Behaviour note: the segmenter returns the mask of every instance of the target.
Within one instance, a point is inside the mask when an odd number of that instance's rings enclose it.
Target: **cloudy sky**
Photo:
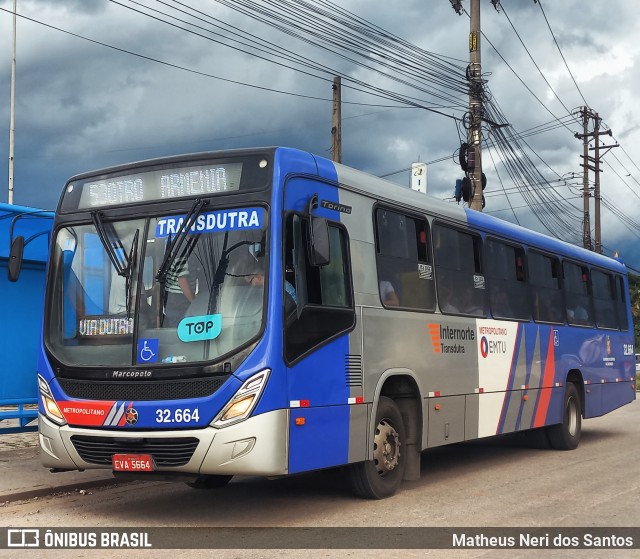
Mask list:
[[[468,56],[469,17],[456,14],[448,0],[405,0],[391,3],[374,0],[309,1],[279,0],[184,0],[18,0],[17,49],[15,204],[53,209],[65,180],[74,174],[121,163],[180,153],[272,145],[294,146],[328,157],[331,143],[331,78],[338,73],[343,79],[343,162],[407,186],[409,165],[418,160],[429,162],[428,181],[430,195],[451,199],[456,179],[463,177],[456,157],[464,131],[467,97],[460,89]],[[640,142],[637,1],[542,0],[544,13],[534,0],[503,0],[499,13],[489,0],[482,0],[482,70],[487,83],[487,97],[501,110],[510,138],[518,134],[525,165],[535,165],[538,191],[545,203],[535,209],[565,215],[564,238],[581,236],[580,225],[563,204],[571,204],[581,216],[582,142],[573,135],[583,130],[578,116],[570,116],[586,104],[599,114],[614,137],[604,136],[602,144],[621,144],[605,156],[602,169],[602,234],[605,251],[618,250],[629,265],[640,271],[640,171],[633,147]],[[505,165],[505,152],[495,148],[482,153],[487,180],[485,212],[548,233],[548,228],[531,212],[532,196],[522,195]],[[8,178],[12,0],[0,0],[0,135],[0,202],[7,202]],[[360,35],[351,28],[354,45],[346,52],[324,28],[330,16],[367,28],[373,43],[365,49]],[[406,41],[401,70],[385,67],[397,55],[398,39],[380,56],[383,32]],[[487,124],[483,136],[490,147],[498,140]],[[431,67],[414,47],[433,53]],[[286,33],[269,25],[277,15]],[[324,13],[309,14],[312,5]],[[426,69],[434,79],[421,77]],[[281,48],[276,59],[272,48]]]

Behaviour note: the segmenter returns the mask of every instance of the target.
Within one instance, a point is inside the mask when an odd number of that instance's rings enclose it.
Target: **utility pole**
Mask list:
[[[601,199],[600,188],[600,172],[601,174],[600,164],[602,157],[613,148],[620,147],[618,143],[610,145],[600,145],[599,135],[605,135],[612,136],[612,131],[609,129],[600,131],[601,120],[598,113],[594,113],[595,124],[594,125],[594,134],[595,142],[594,147],[589,149],[594,151],[594,157],[588,159],[595,163],[595,186],[594,190],[595,210],[595,252],[602,253],[601,233],[600,212]]]
[[[469,45],[470,59],[466,77],[469,84],[469,106],[468,119],[465,115],[465,124],[468,133],[466,145],[466,162],[461,155],[461,165],[466,174],[465,180],[470,184],[468,201],[470,208],[479,211],[483,210],[482,177],[482,124],[485,120],[483,105],[483,83],[481,67],[481,31],[480,0],[470,0],[470,22]],[[458,15],[462,15],[465,11],[460,0],[450,0],[452,6]],[[499,0],[491,0],[495,9],[499,12]],[[461,146],[461,154],[463,153],[463,146]]]
[[[611,129],[600,131],[601,119],[598,113],[585,106],[580,111],[583,123],[583,134],[575,134],[576,138],[583,139],[583,161],[581,165],[584,169],[583,178],[583,247],[598,253],[602,253],[600,212],[601,208],[600,175],[602,171],[600,164],[603,156],[611,149],[620,145],[618,144],[600,146],[600,135],[612,135]],[[590,229],[590,199],[588,176],[589,169],[595,173],[594,186],[594,237],[595,241],[592,245]],[[589,133],[589,122],[592,118],[594,122],[593,131]],[[590,138],[594,138],[594,147],[589,147]],[[594,151],[594,156],[589,156],[589,151]]]
[[[14,195],[14,151],[15,143],[14,139],[15,135],[15,93],[16,71],[16,42],[17,0],[13,0],[13,52],[12,59],[11,82],[10,115],[10,128],[9,151],[9,166],[8,189],[8,204],[13,204]]]
[[[468,139],[469,149],[468,169],[471,185],[470,208],[482,212],[482,161],[481,152],[482,132],[481,128],[483,114],[481,64],[480,0],[470,0],[470,28],[469,41],[470,61],[468,71],[469,89],[470,93],[469,104],[469,120]]]
[[[600,204],[601,200],[600,189],[600,174],[602,171],[600,168],[600,157],[599,153],[600,147],[600,143],[599,139],[601,118],[600,120],[598,113],[594,113],[594,140],[595,138],[594,148],[589,148],[594,150],[594,155],[593,162],[595,163],[594,210],[594,233],[595,241],[593,250],[597,253],[602,253],[601,242],[601,237]]]
[[[582,107],[581,112],[583,123],[583,135],[576,134],[576,138],[583,138],[583,164],[580,165],[583,167],[583,247],[589,250],[592,250],[590,227],[589,174],[588,172],[590,168],[588,159],[589,135],[588,129],[590,116],[590,110],[586,107]]]
[[[333,92],[332,125],[331,132],[332,137],[331,160],[338,163],[342,163],[342,150],[341,127],[341,77],[339,76],[334,77],[332,88]]]

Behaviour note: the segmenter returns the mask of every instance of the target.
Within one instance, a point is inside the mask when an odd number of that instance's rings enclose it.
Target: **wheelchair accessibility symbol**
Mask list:
[[[138,342],[137,352],[138,360],[137,358],[138,363],[154,363],[158,361],[158,353],[159,339],[140,339]]]

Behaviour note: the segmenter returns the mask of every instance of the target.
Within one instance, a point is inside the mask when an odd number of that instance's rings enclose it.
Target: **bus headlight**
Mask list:
[[[251,413],[255,407],[266,384],[271,370],[265,369],[247,379],[213,421],[212,425],[218,427],[224,427],[241,421],[247,418]]]
[[[47,382],[38,374],[38,384],[40,395],[47,418],[59,425],[64,425],[67,423],[51,392]]]

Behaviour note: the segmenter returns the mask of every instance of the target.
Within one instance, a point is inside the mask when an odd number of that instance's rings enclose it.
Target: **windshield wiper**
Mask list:
[[[158,271],[155,277],[155,280],[163,284],[166,282],[166,277],[169,269],[180,249],[187,235],[189,230],[201,212],[204,206],[208,205],[208,201],[198,198],[194,203],[182,222],[173,240],[168,240],[163,260],[159,267]]]
[[[131,313],[131,303],[132,295],[131,290],[133,283],[132,278],[131,280],[133,263],[137,261],[137,250],[139,233],[140,229],[136,229],[133,239],[131,249],[128,256],[125,255],[128,261],[125,271],[125,290],[126,288],[125,302],[127,314],[127,318],[129,318]]]
[[[124,251],[122,243],[116,233],[118,248],[123,249],[123,256],[124,262],[122,262],[117,253],[113,243],[111,241],[103,223],[101,213],[97,211],[93,211],[91,214],[92,221],[101,242],[112,264],[119,275],[128,279],[131,274],[131,262],[130,260]],[[109,228],[113,231],[113,227]]]

